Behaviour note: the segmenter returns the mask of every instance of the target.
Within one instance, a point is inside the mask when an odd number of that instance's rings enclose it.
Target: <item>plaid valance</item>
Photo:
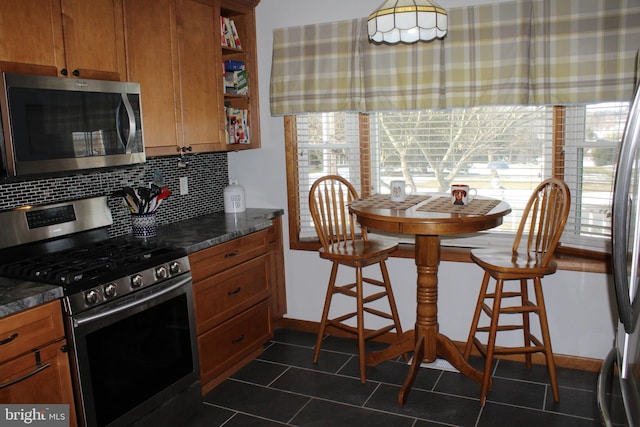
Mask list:
[[[577,1],[520,0],[511,2],[449,9],[449,31],[445,39],[412,44],[374,45],[367,40],[366,18],[274,30],[273,57],[271,75],[271,114],[278,115],[306,112],[406,110],[491,105],[553,105],[630,100],[636,79],[638,50],[640,46],[640,0],[583,0]]]

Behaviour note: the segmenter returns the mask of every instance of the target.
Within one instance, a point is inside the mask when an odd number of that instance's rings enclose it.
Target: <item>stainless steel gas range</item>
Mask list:
[[[178,426],[191,409],[195,410],[201,403],[190,265],[184,249],[157,244],[153,241],[125,237],[110,239],[106,228],[113,223],[105,196],[44,206],[28,207],[0,212],[0,222],[9,232],[0,234],[0,275],[61,286],[64,291],[64,314],[67,337],[70,344],[70,353],[79,423],[86,426]]]

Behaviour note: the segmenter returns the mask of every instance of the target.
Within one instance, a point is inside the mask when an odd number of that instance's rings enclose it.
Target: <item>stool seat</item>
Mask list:
[[[381,240],[357,240],[355,241],[334,243],[326,248],[320,248],[319,253],[321,258],[338,261],[349,262],[357,261],[364,262],[368,265],[378,263],[381,257],[386,257],[398,248],[398,243]]]
[[[515,253],[510,250],[482,249],[473,249],[471,252],[471,259],[482,268],[489,272],[494,279],[501,278],[506,279],[510,277],[519,278],[525,278],[542,277],[546,275],[553,274],[557,269],[557,265],[555,261],[550,261],[545,266],[543,257],[537,252]]]

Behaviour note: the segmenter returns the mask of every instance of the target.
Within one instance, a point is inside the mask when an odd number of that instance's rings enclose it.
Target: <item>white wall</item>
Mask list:
[[[383,0],[262,0],[257,9],[257,23],[262,149],[229,154],[229,178],[238,178],[246,191],[247,207],[274,207],[285,209],[284,226],[288,318],[316,321],[320,318],[330,266],[314,252],[288,250],[287,199],[283,118],[270,116],[269,103],[269,85],[272,45],[272,30],[276,28],[364,17],[377,8]],[[554,353],[603,359],[613,344],[614,325],[611,307],[613,303],[607,275],[561,271],[544,279]],[[480,269],[473,264],[443,262],[440,267],[439,282],[439,316],[440,330],[455,341],[466,341],[471,316],[482,276]],[[393,259],[388,263],[403,327],[410,330],[415,320],[415,294],[416,272],[413,260]],[[488,0],[439,0],[440,5],[446,8],[484,3]]]

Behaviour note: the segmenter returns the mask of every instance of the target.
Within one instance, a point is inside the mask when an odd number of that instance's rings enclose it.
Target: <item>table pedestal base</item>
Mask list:
[[[415,330],[405,332],[400,338],[384,351],[367,354],[365,363],[370,366],[374,366],[382,361],[391,359],[408,352],[413,351],[413,357],[409,373],[402,387],[398,397],[398,403],[402,406],[406,401],[408,393],[412,386],[421,363],[425,362],[429,363],[434,361],[438,356],[450,363],[464,375],[481,385],[483,374],[469,365],[455,345],[449,338],[438,332],[437,306],[438,284],[438,267],[440,260],[440,238],[436,235],[415,235],[416,261],[418,275],[417,282],[417,312]]]

